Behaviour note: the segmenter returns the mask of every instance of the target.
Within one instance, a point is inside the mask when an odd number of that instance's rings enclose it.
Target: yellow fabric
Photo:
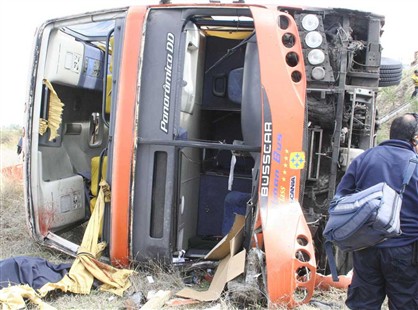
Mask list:
[[[246,38],[252,33],[249,31],[222,31],[210,30],[206,30],[203,32],[207,35],[205,36],[213,36],[222,38],[229,39],[241,40]]]
[[[39,129],[39,134],[42,136],[47,131],[48,127],[48,121],[42,118],[40,118]]]
[[[414,82],[415,87],[418,87],[418,75],[415,75],[415,73],[412,77],[412,79]]]
[[[106,101],[105,112],[109,114],[111,111],[111,99],[113,79],[112,75],[113,69],[113,62],[114,62],[113,58],[114,38],[115,37],[111,37],[109,41],[109,55],[111,55],[110,63],[109,64],[109,68],[110,74],[107,75],[106,92]]]
[[[109,49],[108,54],[111,55],[111,58],[109,66],[109,71],[112,72],[113,72],[113,55],[114,41],[114,37],[112,36],[109,41]]]
[[[91,189],[90,189],[92,194],[96,197],[98,195],[98,191],[97,191],[99,183],[99,176],[100,162],[100,158],[98,155],[97,157],[93,157],[91,160]],[[107,156],[104,156],[103,158],[101,170],[101,177],[102,179],[106,179],[107,164]]]
[[[112,84],[113,79],[112,74],[108,74],[110,75],[107,75],[106,93],[106,101],[105,112],[109,114],[111,110],[111,104]]]
[[[41,118],[40,122],[39,135],[43,135],[49,127],[50,133],[49,142],[59,136],[58,131],[62,121],[62,114],[64,105],[58,96],[52,85],[48,80],[44,79],[43,82],[48,88],[50,91],[49,103],[48,112],[48,119],[46,120]]]
[[[43,302],[40,297],[35,291],[35,290],[28,285],[17,285],[13,286],[7,287],[0,290],[0,301],[3,310],[26,309],[26,304],[24,298],[29,300],[33,303],[39,306],[39,309],[44,310],[55,310],[55,308]]]
[[[92,197],[90,200],[90,210],[92,214],[93,211],[97,201],[97,197]]]
[[[124,269],[117,269],[109,265],[103,263],[98,260],[105,246],[104,242],[99,243],[98,240],[100,232],[101,225],[102,227],[105,202],[110,201],[110,191],[109,186],[105,181],[101,181],[100,185],[100,189],[96,205],[88,224],[81,244],[78,251],[77,256],[69,272],[62,280],[56,283],[46,283],[39,291],[42,297],[52,290],[59,289],[65,292],[71,292],[81,294],[89,294],[95,277],[104,284],[100,288],[100,290],[107,291],[122,296],[124,291],[131,286],[129,276],[135,271]]]
[[[92,197],[90,201],[90,212],[93,213],[97,200],[98,190],[100,179],[99,181],[100,173],[100,168],[101,170],[101,179],[105,180],[106,178],[107,166],[107,156],[103,157],[101,168],[100,165],[100,156],[96,156],[98,157],[93,157],[91,161],[91,181],[90,188],[92,195]],[[99,237],[101,237],[101,234],[99,234]],[[102,229],[100,229],[101,233]]]

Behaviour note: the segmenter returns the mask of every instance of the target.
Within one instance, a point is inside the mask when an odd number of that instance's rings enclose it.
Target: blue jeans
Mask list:
[[[230,191],[226,196],[224,202],[224,212],[222,228],[222,235],[226,235],[230,230],[233,224],[235,218],[235,214],[245,215],[246,211],[246,205],[248,201],[251,197],[251,193],[246,193],[235,191]]]
[[[370,309],[381,309],[381,305],[387,295],[388,301],[389,309],[394,310],[409,310],[418,309],[418,265],[413,265],[413,244],[410,245],[401,247],[384,248],[372,247],[359,251],[353,252],[353,265],[354,269],[352,282],[348,289],[346,304],[350,309],[357,309],[361,310]]]

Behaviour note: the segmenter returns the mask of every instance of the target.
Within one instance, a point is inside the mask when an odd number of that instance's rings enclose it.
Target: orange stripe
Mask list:
[[[260,200],[260,214],[263,230],[263,239],[266,257],[267,291],[270,302],[287,305],[293,307],[301,301],[294,299],[295,290],[302,288],[307,290],[307,297],[301,302],[308,302],[312,296],[315,283],[316,263],[311,235],[298,202],[301,166],[292,168],[292,155],[302,155],[303,147],[303,132],[305,109],[306,81],[302,50],[296,24],[290,15],[272,10],[251,7],[256,30],[262,85],[266,93],[271,114],[272,126],[267,128],[271,131],[270,145],[263,143],[262,154],[263,161],[270,161],[270,168],[267,180],[269,184],[268,199]],[[294,46],[289,48],[284,45],[282,40],[284,33],[293,33],[295,40]],[[289,25],[287,29],[278,28],[279,15],[289,19]],[[290,53],[295,53],[300,61],[296,64],[286,62],[286,56]],[[309,270],[311,278],[296,277],[298,270]],[[300,80],[292,81],[292,75],[295,71],[300,73]],[[304,262],[298,259],[300,253],[304,254]],[[303,244],[299,244],[298,239],[304,240]],[[263,115],[263,121],[267,120],[267,115]]]
[[[129,262],[129,217],[131,174],[132,162],[134,146],[134,138],[136,90],[141,45],[142,29],[147,7],[131,7],[127,14],[120,68],[119,87],[117,102],[117,110],[115,122],[114,147],[112,170],[111,229],[110,244],[110,256],[112,263],[123,266],[127,266]]]

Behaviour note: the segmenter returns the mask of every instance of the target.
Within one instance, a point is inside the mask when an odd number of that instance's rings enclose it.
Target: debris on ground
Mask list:
[[[130,296],[124,303],[124,305],[127,310],[135,310],[140,308],[145,301],[145,297],[142,292],[137,292]]]
[[[33,288],[28,285],[16,285],[7,287],[0,290],[0,304],[2,304],[2,309],[6,310],[25,309],[27,305],[26,306],[25,299],[26,299],[33,303],[37,305],[43,310],[55,310],[55,308],[50,306],[42,301],[41,297]]]
[[[147,296],[147,300],[148,300],[141,309],[146,310],[152,310],[161,309],[165,304],[171,297],[172,293],[171,291],[164,290],[160,290],[156,292],[154,291],[150,291]]]
[[[237,215],[233,225],[229,233],[207,254],[205,258],[210,260],[219,259],[220,261],[209,287],[206,291],[198,291],[188,287],[185,288],[176,293],[177,296],[186,298],[195,299],[202,301],[213,301],[220,298],[226,284],[244,272],[246,256],[246,250],[241,250],[243,238],[244,216]]]
[[[167,306],[174,307],[179,307],[192,305],[199,304],[200,302],[200,301],[192,299],[182,298],[174,298],[169,300],[165,303]]]

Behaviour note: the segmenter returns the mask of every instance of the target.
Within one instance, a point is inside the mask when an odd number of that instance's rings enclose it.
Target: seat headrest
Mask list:
[[[256,36],[254,36],[247,42],[243,72],[242,96],[241,105],[241,122],[244,144],[254,146],[261,146],[262,126],[261,121],[262,123],[261,88],[261,83],[258,48],[257,45]]]

